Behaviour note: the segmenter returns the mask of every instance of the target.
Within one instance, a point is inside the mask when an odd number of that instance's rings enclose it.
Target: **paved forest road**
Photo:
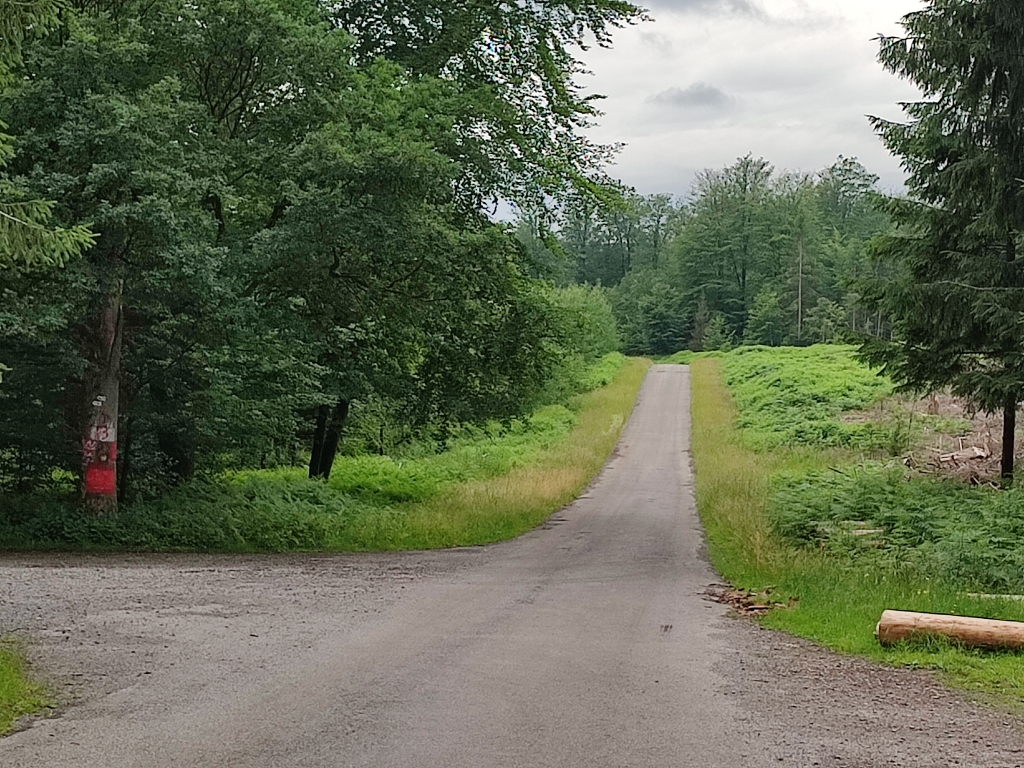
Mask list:
[[[921,674],[884,669],[836,656],[726,615],[726,609],[703,596],[715,577],[706,562],[693,504],[688,449],[688,370],[656,365],[649,375],[616,457],[586,495],[542,528],[504,545],[448,552],[326,557],[95,557],[21,556],[0,560],[0,632],[18,631],[32,638],[35,663],[67,687],[72,703],[55,716],[0,741],[0,766],[7,768],[222,768],[742,768],[758,766],[876,766],[992,768],[1024,765],[1024,738],[1018,721],[973,706]]]

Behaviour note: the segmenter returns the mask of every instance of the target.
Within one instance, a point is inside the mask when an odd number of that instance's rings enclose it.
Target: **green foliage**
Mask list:
[[[687,339],[689,323],[689,309],[685,293],[674,285],[661,270],[641,269],[628,273],[611,293],[616,316],[623,338],[623,350],[630,354],[668,354],[682,347]]]
[[[893,392],[889,381],[858,361],[853,347],[819,345],[805,348],[740,347],[721,358],[722,371],[740,412],[739,423],[747,440],[754,446],[809,445],[872,447],[879,445],[880,431],[865,424],[845,424],[838,419],[842,413],[863,408]]]
[[[413,505],[428,503],[461,487],[521,470],[566,441],[581,417],[564,405],[554,404],[540,408],[526,419],[480,426],[464,425],[454,431],[444,452],[435,452],[427,445],[409,449],[406,457],[364,455],[338,458],[328,483],[308,479],[303,468],[228,471],[217,477],[199,477],[155,498],[139,501],[126,508],[117,519],[82,516],[72,497],[6,494],[0,507],[0,548],[110,549],[156,551],[308,551],[346,548],[357,530],[400,520]],[[575,389],[608,386],[617,376],[627,359],[613,352],[590,365]],[[581,410],[585,404],[577,399],[572,404]]]
[[[747,325],[744,331],[743,342],[748,345],[757,345],[778,346],[782,343],[784,332],[784,322],[782,308],[777,291],[766,286],[758,292],[750,309]]]
[[[887,277],[892,269],[869,262],[866,244],[874,234],[889,231],[888,215],[877,208],[876,178],[854,159],[843,158],[813,176],[778,172],[765,160],[747,155],[725,169],[705,171],[697,178],[687,206],[662,201],[657,227],[645,224],[643,200],[623,193],[612,203],[590,200],[569,207],[560,235],[561,248],[577,257],[578,280],[612,285],[612,301],[628,353],[668,354],[685,345],[695,351],[743,344],[794,345],[841,340],[847,333],[888,336],[888,317],[865,311],[856,285],[868,277]],[[632,225],[624,229],[608,225],[621,205],[632,206]],[[647,230],[658,233],[657,257],[644,257]]]
[[[0,177],[0,199],[0,215],[0,270],[36,268],[51,266],[61,266],[93,244],[95,237],[86,225],[78,225],[68,228],[52,228],[47,226],[51,218],[54,204],[48,201],[34,200],[14,201],[18,191]]]
[[[579,355],[588,363],[617,350],[619,346],[619,336],[617,324],[606,292],[597,287],[578,285],[549,290],[548,299],[553,309],[553,322],[558,326],[557,339],[565,353]]]
[[[496,192],[520,203],[537,203],[548,193],[584,186],[612,149],[591,144],[581,132],[596,111],[592,98],[584,94],[574,77],[584,68],[575,53],[592,45],[609,46],[614,29],[639,21],[642,7],[620,0],[554,0],[543,4],[498,2],[491,0],[470,3],[398,2],[391,0],[349,0],[331,7],[337,24],[355,36],[354,55],[361,64],[383,57],[402,65],[415,78],[441,78],[454,83],[472,106],[472,112],[463,116],[463,131],[458,143],[460,160],[472,169],[463,180],[484,198]]]
[[[834,343],[838,341],[845,328],[847,320],[845,309],[836,302],[823,297],[817,300],[816,305],[807,312],[806,325],[807,335],[817,343]]]
[[[10,143],[13,138],[2,132],[8,126],[0,120],[0,273],[11,270],[60,266],[93,244],[94,236],[85,225],[79,225],[66,228],[48,226],[52,216],[54,203],[49,201],[25,199],[24,190],[10,181],[2,171],[13,152]],[[58,23],[61,4],[59,0],[0,0],[0,90],[15,81],[12,70],[20,62],[23,46],[27,40],[41,36]]]
[[[536,395],[535,402],[544,404],[563,402],[582,391],[587,391],[599,385],[600,375],[595,379],[592,373],[595,364],[614,367],[621,366],[622,356],[615,352],[619,344],[618,331],[606,291],[598,287],[584,286],[571,286],[566,288],[545,288],[542,295],[550,310],[546,314],[549,332],[544,352],[552,362],[548,381]]]
[[[727,351],[733,347],[735,342],[735,337],[724,314],[717,312],[712,314],[701,336],[699,346],[702,351]]]
[[[796,543],[823,547],[859,567],[905,570],[921,577],[943,580],[970,592],[1016,593],[1024,589],[1024,499],[1019,491],[999,492],[989,488],[968,487],[955,482],[909,477],[903,467],[870,466],[777,479],[769,510],[774,528]],[[874,530],[869,536],[857,531]]]

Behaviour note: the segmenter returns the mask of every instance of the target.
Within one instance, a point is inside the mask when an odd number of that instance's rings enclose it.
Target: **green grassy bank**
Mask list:
[[[19,550],[50,549],[91,550],[261,552],[393,550],[475,545],[511,538],[535,526],[584,487],[607,459],[631,410],[649,361],[615,355],[609,355],[589,370],[590,391],[536,411],[529,419],[462,430],[441,454],[429,449],[401,458],[372,456],[338,457],[329,482],[307,479],[304,467],[235,472],[190,482],[159,498],[128,507],[116,521],[82,515],[67,498],[6,498],[0,510],[0,548]]]
[[[736,405],[758,402],[748,394],[759,387],[741,356],[727,357],[692,360],[693,414],[693,446],[698,507],[707,533],[711,557],[718,571],[734,585],[760,594],[768,590],[772,602],[793,602],[792,608],[773,610],[762,619],[765,625],[814,640],[838,651],[858,654],[886,663],[936,669],[950,683],[997,699],[1019,710],[1024,702],[1024,658],[1020,654],[975,651],[940,642],[919,642],[887,650],[880,647],[872,634],[881,612],[886,608],[1024,620],[1024,604],[1010,599],[970,598],[975,582],[922,564],[942,561],[924,541],[913,556],[899,539],[907,527],[899,520],[866,520],[867,525],[878,525],[886,542],[881,546],[842,545],[842,538],[809,540],[784,534],[788,493],[821,500],[835,494],[823,478],[855,476],[859,466],[868,473],[884,456],[884,448],[856,429],[850,440],[832,438],[844,430],[839,426],[779,438],[779,424],[756,424],[769,416],[749,406],[745,416]],[[794,367],[766,356],[759,362],[770,367],[762,381],[782,381],[775,389],[797,387],[786,375],[809,364],[806,358]],[[947,485],[901,477],[897,482],[937,498],[951,492]],[[898,500],[876,495],[874,504],[880,515],[904,508]],[[875,394],[863,392],[823,419],[832,421],[845,408],[858,408]],[[886,425],[877,425],[875,435],[884,444]],[[820,516],[820,506],[807,505],[810,517]],[[895,531],[897,540],[891,547],[887,540]],[[825,392],[817,398],[828,401],[834,396]],[[837,374],[832,381],[842,383],[846,376]],[[818,384],[828,376],[811,376]],[[735,398],[725,385],[729,379]],[[920,524],[920,515],[909,515]]]
[[[611,453],[632,410],[641,384],[650,362],[642,359],[629,359],[610,384],[590,392],[582,398],[571,429],[558,439],[531,452],[507,471],[454,484],[404,509],[401,513],[376,519],[369,517],[349,530],[344,539],[345,549],[415,549],[483,544],[512,538],[538,525],[554,511],[573,500],[601,468]]]

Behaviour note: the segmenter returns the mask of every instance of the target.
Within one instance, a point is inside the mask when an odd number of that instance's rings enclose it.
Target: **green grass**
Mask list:
[[[418,549],[485,544],[514,537],[542,523],[552,512],[573,500],[602,467],[615,445],[633,407],[650,361],[632,358],[624,363],[611,383],[582,396],[572,427],[559,438],[544,441],[509,464],[501,464],[501,470],[478,474],[448,485],[437,494],[401,508],[382,508],[377,514],[363,516],[348,526],[332,544],[343,550],[381,550]]]
[[[761,448],[784,445],[876,447],[880,441],[877,426],[871,423],[845,424],[838,418],[842,413],[864,408],[892,393],[892,384],[856,360],[852,347],[818,345],[804,348],[741,347],[721,357],[721,369],[739,410],[739,423],[745,438],[755,447]]]
[[[255,552],[382,550],[474,545],[509,538],[528,530],[574,496],[600,468],[611,451],[631,409],[649,360],[628,360],[618,353],[606,356],[588,370],[584,387],[598,387],[562,405],[545,406],[523,421],[463,428],[444,451],[403,459],[375,456],[341,457],[335,463],[329,484],[307,478],[304,468],[240,471],[212,480],[195,480],[160,498],[131,506],[116,521],[83,516],[66,499],[6,498],[0,510],[0,548]]]
[[[830,550],[799,545],[783,537],[771,525],[769,513],[776,477],[782,474],[792,478],[822,476],[859,459],[848,449],[794,444],[757,451],[737,427],[740,415],[722,377],[723,360],[703,359],[692,362],[693,412],[693,444],[698,508],[707,533],[710,556],[718,571],[734,585],[760,593],[767,589],[778,603],[796,599],[792,608],[771,611],[761,620],[767,626],[805,637],[842,652],[859,654],[885,663],[936,669],[952,684],[998,699],[1002,703],[1019,709],[1024,698],[1024,659],[1020,654],[968,650],[948,643],[920,642],[884,650],[873,637],[874,626],[885,608],[1024,620],[1024,605],[1018,601],[969,597],[961,585],[945,579],[928,578],[916,568],[905,569],[898,563],[875,558],[862,562]]]
[[[37,713],[51,704],[42,687],[29,681],[26,676],[22,659],[16,650],[9,644],[0,645],[0,734],[7,733],[20,716]]]

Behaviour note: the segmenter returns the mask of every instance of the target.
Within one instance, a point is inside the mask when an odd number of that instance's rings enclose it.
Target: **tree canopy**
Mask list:
[[[565,297],[538,278],[511,232],[485,215],[492,196],[570,187],[593,173],[602,151],[583,148],[577,132],[592,108],[576,86],[571,46],[592,33],[606,44],[609,30],[640,13],[625,3],[567,3],[551,9],[445,5],[460,33],[439,42],[421,30],[376,28],[374,5],[321,4],[315,0],[216,0],[200,3],[100,1],[65,5],[48,35],[34,35],[28,16],[9,64],[13,76],[0,93],[0,115],[13,135],[5,179],[26,200],[55,200],[37,210],[54,218],[50,238],[95,232],[94,242],[61,270],[7,270],[1,277],[0,342],[12,371],[0,394],[0,485],[21,490],[46,487],[57,469],[79,473],[87,503],[98,513],[113,513],[118,503],[228,468],[308,462],[311,477],[327,477],[350,421],[400,420],[406,438],[441,444],[459,424],[512,419],[546,400],[566,370],[617,345],[605,296]],[[533,49],[511,60],[481,43],[498,38],[478,23],[495,24],[506,18],[510,45],[530,38]],[[429,25],[435,11],[410,5],[402,18]]]

